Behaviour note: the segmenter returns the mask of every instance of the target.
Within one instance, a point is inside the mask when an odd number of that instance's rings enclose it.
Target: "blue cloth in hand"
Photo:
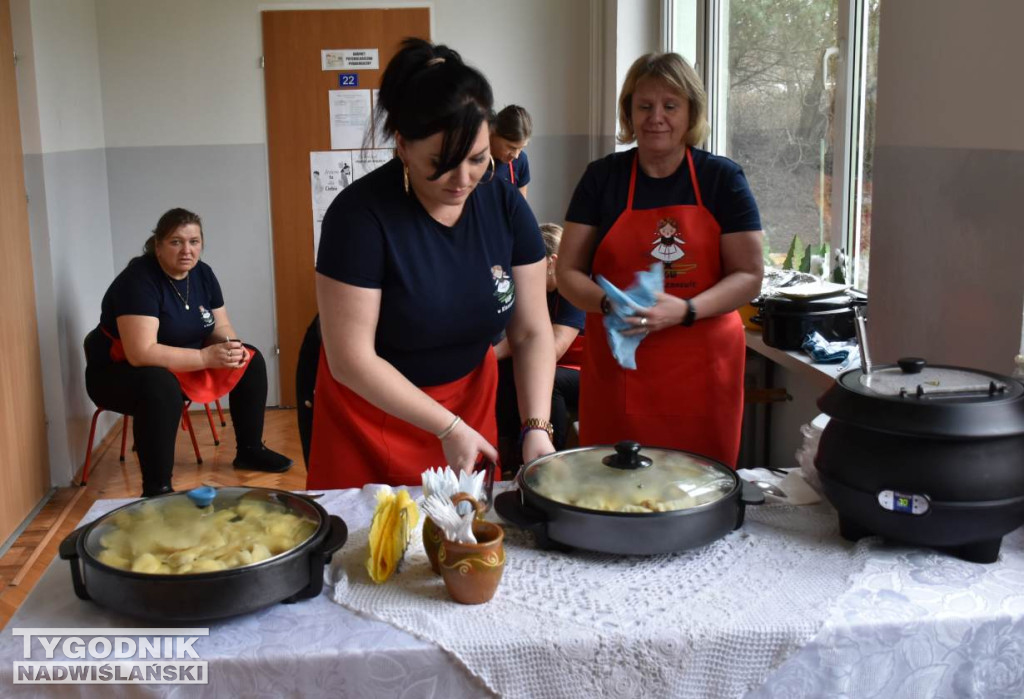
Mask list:
[[[838,363],[845,362],[853,350],[857,349],[856,341],[832,342],[827,341],[817,331],[809,333],[805,338],[801,348],[817,363]]]
[[[634,328],[625,319],[636,314],[637,310],[654,307],[656,294],[663,292],[664,286],[663,263],[655,262],[648,271],[637,272],[634,283],[625,291],[620,290],[601,275],[596,275],[595,280],[606,293],[611,304],[611,312],[603,318],[609,345],[614,358],[625,369],[636,370],[635,351],[646,335],[642,334],[626,336],[621,333]]]

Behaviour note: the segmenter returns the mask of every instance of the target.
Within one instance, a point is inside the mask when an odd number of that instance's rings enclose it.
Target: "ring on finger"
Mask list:
[[[647,328],[646,327],[648,324],[648,318],[646,317],[641,317],[640,322],[641,327]]]

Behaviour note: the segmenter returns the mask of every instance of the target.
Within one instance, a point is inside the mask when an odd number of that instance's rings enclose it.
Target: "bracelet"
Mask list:
[[[687,301],[687,310],[680,324],[686,327],[692,326],[697,318],[697,310],[692,298]]]
[[[542,430],[546,432],[550,440],[553,440],[553,426],[550,421],[539,418],[530,418],[524,421],[520,435],[520,443],[528,431],[535,430]]]
[[[612,310],[610,301],[606,293],[600,301],[600,305],[601,313],[606,316],[610,314]]]
[[[460,416],[456,415],[451,423],[443,430],[435,435],[439,440],[443,440],[452,433],[457,426],[462,420]]]

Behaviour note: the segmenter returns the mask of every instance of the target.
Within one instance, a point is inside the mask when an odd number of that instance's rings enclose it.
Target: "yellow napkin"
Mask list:
[[[372,520],[369,538],[369,556],[366,566],[371,579],[377,583],[383,583],[392,575],[404,555],[412,532],[419,520],[419,509],[406,490],[394,491],[387,486],[377,493],[377,503]]]

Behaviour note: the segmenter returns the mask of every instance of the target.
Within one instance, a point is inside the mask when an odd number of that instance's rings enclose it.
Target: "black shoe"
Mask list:
[[[234,469],[279,473],[287,471],[291,466],[293,461],[287,457],[261,445],[257,447],[243,447],[238,449],[233,463]]]
[[[157,486],[144,486],[143,489],[142,496],[147,498],[174,492],[172,487],[168,484]]]

